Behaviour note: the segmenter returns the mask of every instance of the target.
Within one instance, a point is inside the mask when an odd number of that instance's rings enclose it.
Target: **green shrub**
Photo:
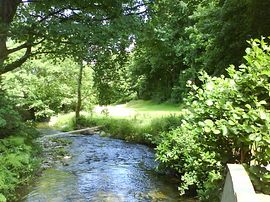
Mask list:
[[[149,140],[152,144],[157,145],[161,142],[162,138],[161,134],[165,132],[168,132],[178,127],[181,121],[181,116],[170,115],[170,116],[163,117],[157,118],[152,119],[149,124],[142,127],[141,128],[141,133],[144,134],[144,137]]]
[[[37,131],[32,128],[29,123],[27,124],[22,123],[21,119],[19,115],[14,109],[9,99],[5,96],[4,92],[0,90],[0,202],[4,201],[11,200],[15,199],[16,195],[16,190],[18,186],[26,182],[32,175],[34,170],[37,166],[38,160],[33,156],[35,156],[37,149],[34,149],[33,139],[37,136]]]
[[[0,91],[0,139],[2,136],[2,138],[18,130],[22,126],[19,114],[15,111],[13,107],[10,103],[10,102],[5,96],[4,92],[1,91],[1,88]]]
[[[243,163],[247,165],[259,168],[270,163],[270,138],[269,134],[270,128],[270,67],[270,47],[263,39],[250,42],[252,46],[246,50],[247,54],[244,58],[246,59],[246,64],[241,65],[237,71],[234,66],[230,66],[227,70],[230,78],[220,77],[209,77],[206,73],[202,73],[200,79],[203,84],[201,87],[189,83],[191,90],[185,102],[185,106],[183,112],[184,116],[180,127],[168,133],[163,134],[163,141],[157,146],[157,159],[162,163],[164,167],[169,168],[181,176],[181,183],[179,189],[183,195],[187,190],[195,189],[203,201],[218,201],[218,194],[221,189],[220,184],[226,163]],[[269,183],[269,171],[260,177],[264,183]]]
[[[107,116],[81,116],[79,120],[79,125],[85,127],[97,126],[101,126],[101,129],[105,132],[111,136],[115,138],[123,139],[127,141],[144,143],[151,144],[148,140],[147,143],[143,133],[141,132],[141,128],[138,124],[138,120],[121,118],[115,118]]]
[[[15,136],[10,136],[0,140],[0,154],[1,152],[0,159],[0,201],[10,200],[14,200],[16,196],[16,190],[18,186],[23,184],[31,178],[34,171],[38,165],[38,160],[34,157],[37,150],[33,148],[33,144],[32,140],[29,135],[25,135],[23,132]]]

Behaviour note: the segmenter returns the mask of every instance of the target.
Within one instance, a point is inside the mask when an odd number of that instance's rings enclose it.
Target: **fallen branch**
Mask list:
[[[83,134],[90,133],[88,134],[96,133],[98,130],[99,132],[100,126],[94,126],[96,127],[87,128],[76,130],[65,132],[60,132],[55,134],[47,135],[45,136],[48,137],[54,137],[60,135],[66,135],[80,133],[85,133]]]

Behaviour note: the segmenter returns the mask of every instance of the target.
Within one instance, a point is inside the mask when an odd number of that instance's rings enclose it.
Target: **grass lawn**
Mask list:
[[[149,119],[167,116],[180,114],[180,105],[165,103],[159,104],[151,101],[135,100],[137,101],[132,101],[125,104],[116,105],[102,106],[96,106],[93,111],[95,115],[100,116],[105,115],[113,117],[118,117],[127,118],[129,119],[134,117],[139,119],[141,118],[145,119]]]

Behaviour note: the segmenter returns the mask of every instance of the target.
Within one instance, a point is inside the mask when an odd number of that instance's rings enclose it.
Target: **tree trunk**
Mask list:
[[[0,0],[0,70],[3,65],[5,60],[7,59],[8,54],[7,45],[6,47],[7,38],[9,27],[16,13],[18,5],[20,1],[16,0]]]
[[[77,102],[75,114],[75,122],[76,126],[78,125],[78,121],[80,116],[81,106],[82,99],[81,96],[82,79],[83,71],[83,64],[81,61],[80,66],[78,78],[77,89]]]

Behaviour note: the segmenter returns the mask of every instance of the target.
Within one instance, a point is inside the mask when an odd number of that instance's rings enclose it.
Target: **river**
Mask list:
[[[179,201],[183,202],[192,201],[188,199],[180,198],[177,189],[177,183],[175,178],[156,172],[156,168],[157,164],[154,160],[154,153],[153,149],[143,145],[127,143],[121,140],[114,139],[97,135],[77,135],[75,136],[65,137],[73,142],[69,147],[69,152],[72,158],[66,159],[64,164],[59,164],[42,172],[41,176],[36,178],[32,184],[27,187],[27,193],[22,197],[20,201],[27,202],[82,202],[90,201],[103,202],[126,202],[149,201],[166,201],[170,202]]]

